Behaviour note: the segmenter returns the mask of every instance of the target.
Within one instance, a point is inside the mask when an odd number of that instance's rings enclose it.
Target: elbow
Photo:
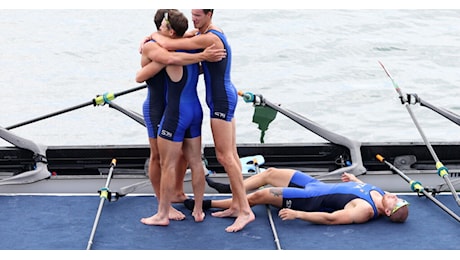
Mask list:
[[[143,78],[139,73],[138,74],[137,72],[135,79],[136,82],[138,83],[142,83],[146,80],[144,79]]]

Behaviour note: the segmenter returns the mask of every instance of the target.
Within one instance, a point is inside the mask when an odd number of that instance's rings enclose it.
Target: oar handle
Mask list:
[[[245,102],[248,103],[254,102],[254,94],[249,92],[244,92],[240,90],[239,92],[238,90],[238,95],[242,97]]]
[[[105,186],[106,189],[110,188],[109,187],[110,182],[112,178],[114,167],[116,166],[116,162],[117,162],[116,158],[113,158],[110,164],[110,167],[109,172]]]
[[[410,184],[411,184],[412,180],[401,171],[385,159],[382,155],[378,154],[377,153],[376,157],[379,161],[386,164],[387,165],[398,174],[407,182]],[[417,190],[411,189],[414,191],[422,191],[424,187],[420,187],[423,188],[419,190]],[[417,188],[420,188],[418,185]],[[412,189],[412,184],[411,187]]]
[[[378,154],[376,156],[377,160],[378,160],[383,163],[385,160],[385,159],[382,155]]]
[[[254,158],[253,160],[255,168],[256,174],[260,173],[260,169],[259,164],[257,160],[257,158]]]
[[[112,168],[112,166],[115,167],[117,162],[117,159],[115,158],[113,158],[110,165]]]
[[[106,93],[102,95],[97,95],[92,101],[94,106],[100,105],[104,105],[115,99],[115,94],[113,93]]]

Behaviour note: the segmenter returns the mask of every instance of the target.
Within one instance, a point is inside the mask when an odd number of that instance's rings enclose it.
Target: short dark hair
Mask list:
[[[173,10],[171,9],[168,13],[168,20],[171,27],[175,32],[177,36],[182,37],[188,29],[188,20],[186,16],[181,12],[177,10]]]
[[[155,14],[154,18],[154,22],[157,29],[158,30],[159,30],[162,22],[164,18],[164,14],[170,11],[179,11],[176,9],[158,9]]]
[[[214,9],[202,9],[204,13],[205,14],[209,14],[207,13],[211,12],[211,17],[213,15],[214,11]]]

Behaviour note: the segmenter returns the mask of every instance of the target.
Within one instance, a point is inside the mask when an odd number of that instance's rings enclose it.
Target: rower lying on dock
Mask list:
[[[329,225],[363,223],[377,218],[382,215],[388,216],[391,221],[402,223],[407,219],[409,211],[408,207],[409,203],[392,193],[386,192],[376,186],[362,182],[353,174],[345,173],[341,176],[343,183],[325,183],[316,179],[305,173],[290,169],[280,169],[271,167],[265,171],[245,179],[244,183],[246,191],[257,190],[247,195],[247,197],[251,206],[267,204],[280,208],[279,217],[283,220],[299,219],[318,224],[325,224]],[[204,200],[202,209],[217,208],[226,209],[230,208],[232,198],[220,200]],[[216,183],[209,179],[207,184],[218,189],[231,190],[229,186],[221,183]],[[232,217],[234,213],[227,210],[211,213],[216,217]],[[191,198],[183,202],[188,209],[193,209],[194,202]],[[259,188],[266,185],[270,186],[265,188]]]

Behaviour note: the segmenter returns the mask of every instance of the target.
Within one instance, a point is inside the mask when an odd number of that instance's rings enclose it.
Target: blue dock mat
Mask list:
[[[181,204],[174,205],[188,216],[182,221],[173,221],[166,227],[144,225],[139,221],[141,217],[147,217],[156,212],[157,202],[154,196],[129,196],[121,198],[115,202],[105,202],[91,246],[91,250],[277,250],[275,236],[279,238],[280,248],[286,250],[446,250],[460,249],[459,239],[460,223],[427,198],[414,195],[401,195],[411,203],[409,219],[403,224],[392,223],[385,217],[363,224],[329,226],[312,224],[301,220],[281,221],[277,215],[278,209],[270,206],[275,228],[274,232],[270,223],[266,206],[260,205],[252,207],[257,219],[245,227],[241,232],[227,233],[224,229],[233,222],[233,218],[214,218],[209,210],[203,223],[195,223],[188,210]],[[0,220],[2,224],[0,231],[0,250],[86,250],[100,201],[99,196],[51,196],[21,195],[19,196],[0,196]],[[439,195],[434,197],[456,213],[460,212],[459,208],[451,195]],[[206,198],[222,199],[222,196]]]

